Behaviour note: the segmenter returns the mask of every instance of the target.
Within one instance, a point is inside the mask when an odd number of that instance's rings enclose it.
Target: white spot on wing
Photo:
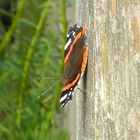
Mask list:
[[[68,33],[66,37],[68,38],[70,36],[70,32],[69,35]]]
[[[68,95],[70,96],[72,93],[73,92],[69,92]]]
[[[61,104],[61,107],[66,107],[68,104],[68,102]]]
[[[71,39],[69,39],[65,46],[65,51],[67,49],[71,42]]]
[[[60,105],[62,106],[60,107],[63,107],[65,103],[64,103]]]
[[[77,25],[76,26],[77,28],[81,28]]]
[[[65,94],[65,95],[61,97],[60,102],[64,101],[67,97],[67,94]]]
[[[66,107],[68,105],[68,101],[67,104],[66,102],[64,107]]]
[[[72,35],[74,36],[76,33],[74,31]]]

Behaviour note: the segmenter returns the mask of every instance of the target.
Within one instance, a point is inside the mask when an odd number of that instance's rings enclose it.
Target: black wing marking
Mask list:
[[[61,95],[60,101],[61,107],[65,107],[67,105],[70,100],[72,100],[73,93],[76,86],[72,87],[71,88],[67,90],[62,92]]]
[[[78,33],[82,31],[82,27],[78,27],[76,23],[75,25],[71,26],[68,31],[67,36],[67,42],[64,49],[65,50],[64,53],[64,57],[65,57],[69,50],[72,43],[73,43],[74,39]]]

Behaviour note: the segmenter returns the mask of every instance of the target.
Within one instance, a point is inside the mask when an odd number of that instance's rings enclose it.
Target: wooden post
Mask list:
[[[86,81],[86,94],[84,95],[77,90],[76,96],[76,100],[74,100],[75,107],[70,107],[69,112],[76,112],[69,118],[71,125],[71,130],[75,130],[75,134],[71,133],[71,140],[136,140],[140,140],[140,1],[138,0],[77,0],[76,9],[76,20],[80,26],[84,23],[86,23],[88,27],[88,33],[89,55],[87,73],[86,80],[84,80],[84,84]],[[71,106],[72,102],[68,105]],[[72,121],[73,123],[73,129],[72,126]]]

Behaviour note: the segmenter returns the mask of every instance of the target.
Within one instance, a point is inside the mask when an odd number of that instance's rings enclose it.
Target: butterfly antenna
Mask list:
[[[53,85],[48,88],[48,90],[47,90],[38,96],[38,98],[39,98],[45,94],[49,91],[59,82],[60,82],[61,79],[60,79],[53,84]]]
[[[55,80],[59,78],[49,77],[41,77],[39,76],[35,79],[40,80]],[[57,75],[57,77],[58,77],[58,76]]]
[[[44,77],[39,79],[46,80],[56,80],[57,78]]]

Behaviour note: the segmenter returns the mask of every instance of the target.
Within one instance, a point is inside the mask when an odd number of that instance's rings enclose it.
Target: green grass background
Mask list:
[[[67,25],[66,10],[67,4],[66,0],[0,0],[0,20],[2,17],[11,18],[11,23],[6,29],[1,20],[0,21],[0,140],[68,140],[69,138],[68,132],[62,128],[62,124],[63,120],[58,116],[62,116],[63,112],[59,105],[59,101],[61,86],[60,82],[54,87],[44,95],[38,99],[38,96],[50,87],[54,83],[61,78],[62,73],[63,69],[63,54],[65,42],[65,38],[67,29]],[[10,3],[10,10],[7,10],[3,7],[6,2]],[[48,77],[48,79],[44,80],[38,77]]]

